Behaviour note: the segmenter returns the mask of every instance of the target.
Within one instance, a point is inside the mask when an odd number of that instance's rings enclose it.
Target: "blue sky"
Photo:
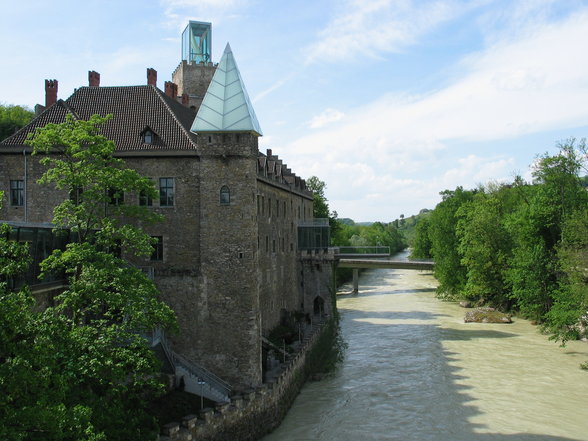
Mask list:
[[[469,188],[492,181],[511,180],[516,173],[530,178],[530,167],[537,154],[556,151],[556,142],[588,135],[588,0],[316,0],[312,1],[228,0],[105,0],[98,2],[28,0],[19,2],[3,0],[0,21],[0,103],[33,106],[44,101],[44,78],[59,80],[59,98],[67,98],[76,87],[87,85],[87,71],[97,70],[104,86],[146,84],[146,67],[156,68],[160,88],[180,62],[180,34],[190,19],[213,22],[213,60],[217,62],[229,41],[265,136],[260,139],[260,149],[272,148],[297,174],[305,178],[315,175],[327,183],[326,195],[332,210],[358,221],[388,221],[418,213],[421,208],[433,208],[440,200],[439,192],[459,185]]]

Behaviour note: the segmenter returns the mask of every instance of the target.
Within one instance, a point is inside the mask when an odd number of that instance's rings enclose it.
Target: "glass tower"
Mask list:
[[[203,62],[210,62],[212,58],[211,55],[211,39],[212,35],[211,27],[211,23],[207,22],[191,21],[186,27],[182,34],[182,60],[198,63]]]

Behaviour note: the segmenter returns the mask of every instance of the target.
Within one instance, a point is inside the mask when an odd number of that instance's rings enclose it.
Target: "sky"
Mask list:
[[[158,70],[158,85],[161,89],[181,60],[181,34],[189,20],[212,22],[212,59],[217,63],[229,42],[263,132],[259,150],[271,149],[300,177],[316,176],[326,183],[325,196],[340,218],[388,222],[436,207],[442,190],[512,181],[517,174],[531,180],[531,166],[538,155],[557,153],[557,145],[572,138],[581,139],[588,135],[588,0],[103,0],[95,3],[66,0],[0,0],[0,103],[29,106],[44,102],[44,79],[59,80],[59,98],[67,98],[78,87],[88,85],[88,70],[100,72],[102,86],[146,85],[146,67]]]

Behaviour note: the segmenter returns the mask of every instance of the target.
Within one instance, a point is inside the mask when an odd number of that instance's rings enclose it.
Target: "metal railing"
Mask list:
[[[161,338],[161,343],[165,353],[175,371],[179,367],[186,371],[193,380],[200,384],[204,382],[220,396],[218,397],[228,402],[232,389],[231,385],[203,367],[172,350],[169,346],[165,338]]]
[[[359,255],[363,255],[363,254],[389,256],[390,254],[390,247],[386,246],[342,246],[337,248],[340,250],[335,254],[341,254],[350,255],[354,254]]]

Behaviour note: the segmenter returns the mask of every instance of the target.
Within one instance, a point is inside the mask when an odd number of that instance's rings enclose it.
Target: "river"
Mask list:
[[[343,287],[338,296],[342,335],[348,346],[343,363],[332,375],[320,381],[307,383],[279,428],[262,441],[357,441],[380,440],[417,441],[540,441],[588,440],[588,372],[581,370],[578,364],[588,360],[588,343],[572,342],[562,349],[525,320],[514,317],[514,324],[467,324],[463,322],[464,310],[456,304],[437,300],[434,293],[436,282],[429,271],[377,269],[364,272],[360,277],[359,295],[340,294],[351,290],[350,286]]]

